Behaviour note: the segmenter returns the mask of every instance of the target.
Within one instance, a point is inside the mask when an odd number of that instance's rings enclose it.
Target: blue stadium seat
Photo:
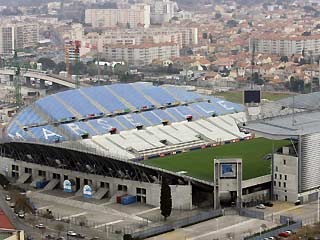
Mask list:
[[[35,103],[42,111],[48,115],[51,119],[58,120],[66,118],[70,118],[75,117],[73,113],[72,113],[61,103],[57,100],[51,95],[43,98],[39,100]]]
[[[175,107],[177,110],[178,111],[185,117],[189,115],[190,115],[194,118],[192,119],[198,119],[200,116],[200,114],[196,112],[191,110],[189,107],[185,106],[179,106]]]
[[[26,126],[27,125],[37,124],[44,123],[44,119],[41,117],[36,113],[35,113],[31,107],[27,107],[22,110],[22,111],[18,113],[17,117],[14,119],[17,121],[22,125]]]
[[[55,94],[62,100],[66,103],[65,104],[69,106],[79,113],[81,116],[85,117],[91,114],[100,115],[101,111],[97,109],[94,105],[92,105],[88,99],[84,97],[78,89],[76,90],[71,90],[62,92]]]
[[[102,119],[97,119],[89,120],[88,123],[94,127],[94,129],[98,131],[100,135],[101,134],[105,134],[110,132],[111,128],[117,128],[118,131],[121,131],[125,129],[114,119],[112,118],[100,118]]]
[[[116,93],[117,94],[123,98],[136,108],[136,109],[147,108],[153,107],[153,104],[149,101],[139,92],[132,86],[129,84],[114,84],[107,87],[112,90],[110,91],[115,91]]]
[[[161,124],[163,119],[160,117],[155,113],[153,112],[155,111],[145,111],[147,112],[142,112],[142,115],[150,121],[153,125],[157,125]]]
[[[202,97],[201,95],[194,92],[189,92],[185,90],[178,87],[174,87],[168,86],[169,87],[165,87],[171,94],[179,99],[179,101],[184,102],[188,102],[200,100],[202,99]]]
[[[166,114],[166,111],[162,109],[156,109],[152,111],[163,120],[167,120],[171,122],[176,122],[176,119],[172,118],[167,112]]]
[[[46,125],[47,126],[42,126],[30,128],[29,128],[28,132],[29,130],[36,138],[37,139],[43,142],[49,143],[53,143],[58,141],[61,142],[65,140],[64,136],[61,136],[57,131],[53,129],[53,127]]]
[[[80,90],[87,95],[89,97],[100,104],[102,106],[108,111],[112,113],[118,111],[124,111],[128,107],[125,105],[105,87],[104,86],[100,86],[98,87],[84,88]]]
[[[220,107],[225,110],[225,114],[227,113],[240,112],[245,110],[244,106],[240,104],[234,103],[217,98],[211,97],[209,98],[212,103],[216,103]]]
[[[161,105],[165,105],[170,104],[177,102],[179,102],[179,100],[171,96],[170,94],[160,87],[157,87],[145,85],[146,86],[142,85],[141,86],[140,88],[143,93],[153,99]]]
[[[17,139],[24,140],[22,139],[30,140],[32,138],[29,134],[19,127],[17,123],[16,122],[12,122],[9,126],[7,130],[8,136],[12,138]]]
[[[134,113],[130,114],[132,118],[135,122],[139,123],[146,127],[149,126],[151,126],[151,123],[144,118],[142,117],[142,113]]]
[[[125,126],[128,129],[134,129],[138,123],[134,123],[136,122],[131,118],[125,115],[118,115],[120,116],[116,116],[115,119]]]
[[[171,107],[173,108],[167,108],[165,111],[169,113],[174,116],[177,120],[173,121],[175,122],[180,121],[184,121],[185,119],[185,118],[184,114],[179,111],[176,107]]]
[[[69,135],[73,138],[78,139],[80,139],[82,135],[87,134],[89,134],[89,136],[94,136],[98,134],[91,128],[89,126],[86,122],[72,122],[74,123],[61,124],[60,127]]]

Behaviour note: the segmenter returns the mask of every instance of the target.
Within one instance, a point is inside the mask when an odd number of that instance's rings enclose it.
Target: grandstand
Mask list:
[[[60,143],[77,142],[90,149],[98,149],[113,156],[117,155],[123,159],[137,160],[154,157],[186,150],[216,145],[228,142],[233,142],[250,138],[250,134],[240,132],[237,124],[247,121],[243,106],[216,98],[187,91],[180,87],[170,86],[158,87],[148,83],[133,83],[131,84],[118,84],[65,91],[42,98],[19,112],[12,120],[7,128],[5,136],[6,141],[22,141],[51,144]]]

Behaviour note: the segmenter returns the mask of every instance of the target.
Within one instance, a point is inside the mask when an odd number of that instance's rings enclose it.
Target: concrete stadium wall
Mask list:
[[[5,176],[12,177],[12,165],[16,165],[19,166],[19,176],[25,173],[25,168],[32,168],[32,180],[39,178],[39,174],[38,169],[46,172],[45,180],[52,180],[54,173],[60,175],[60,188],[63,189],[63,184],[64,176],[67,176],[69,180],[72,179],[76,182],[76,178],[80,178],[80,190],[82,191],[84,185],[84,180],[87,179],[93,191],[93,195],[100,187],[100,182],[108,183],[109,187],[109,196],[111,201],[115,201],[116,196],[124,194],[137,195],[137,188],[142,188],[146,189],[146,204],[156,206],[160,206],[160,195],[161,185],[159,184],[135,181],[124,179],[114,178],[80,172],[73,171],[49,167],[47,166],[30,163],[1,157],[0,160],[0,173],[4,174]],[[192,185],[171,185],[172,203],[174,209],[192,209]],[[118,191],[118,185],[123,185],[127,187],[127,191]]]

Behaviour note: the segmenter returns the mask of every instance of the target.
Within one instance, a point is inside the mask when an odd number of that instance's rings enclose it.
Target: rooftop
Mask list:
[[[8,218],[2,210],[1,208],[0,210],[0,229],[4,229],[8,230],[12,229],[12,230],[16,228],[13,226]]]

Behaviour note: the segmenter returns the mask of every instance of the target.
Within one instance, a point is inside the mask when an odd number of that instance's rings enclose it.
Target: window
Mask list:
[[[284,182],[283,185],[284,188],[286,188],[286,182]]]
[[[126,185],[120,185],[119,183],[118,187],[118,191],[127,191],[127,189],[128,189]]]
[[[283,160],[283,165],[286,165],[286,160]]]
[[[278,185],[279,185],[280,188],[281,186],[281,182],[280,181]]]
[[[285,179],[286,181],[287,179],[287,175],[284,175]]]
[[[287,201],[287,196],[285,196],[285,201]]]
[[[274,178],[277,179],[277,174],[276,175],[275,173]]]
[[[282,174],[280,174],[280,180],[282,180]]]
[[[274,186],[276,186],[276,181],[274,181]]]
[[[276,165],[275,170],[277,173],[278,171],[278,167]]]

